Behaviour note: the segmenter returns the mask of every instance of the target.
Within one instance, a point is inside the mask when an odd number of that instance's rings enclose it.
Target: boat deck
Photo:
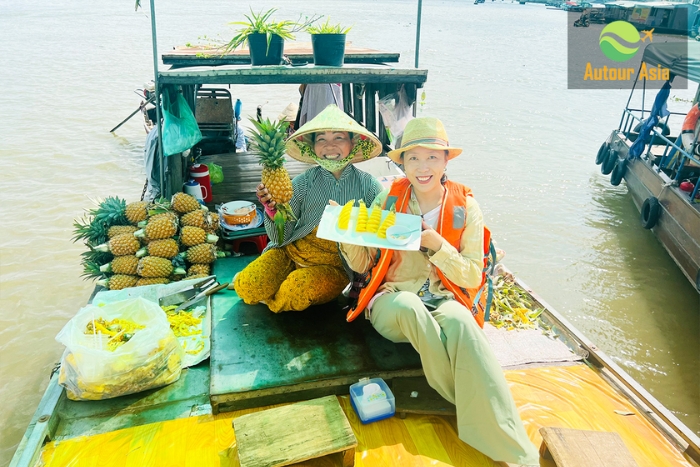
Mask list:
[[[691,467],[696,465],[688,460],[623,396],[613,390],[597,371],[584,364],[575,364],[567,366],[530,368],[518,370],[507,370],[505,374],[529,436],[536,446],[541,444],[540,428],[546,426],[613,432],[618,433],[640,467]],[[194,466],[201,467],[238,466],[236,437],[231,421],[241,415],[269,408],[265,407],[211,415],[196,416],[138,426],[92,436],[49,442],[39,457],[44,467],[99,465],[106,467]],[[347,396],[340,396],[339,401],[358,440],[354,464],[359,467],[387,465],[492,467],[498,464],[459,440],[456,431],[455,417],[410,414],[404,419],[394,417],[367,425],[361,424],[351,406]],[[337,466],[328,457],[304,462],[306,466]],[[553,461],[541,460],[541,466],[554,467]]]

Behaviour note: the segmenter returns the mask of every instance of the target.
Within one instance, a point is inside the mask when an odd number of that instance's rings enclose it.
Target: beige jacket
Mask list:
[[[483,266],[483,216],[478,204],[473,197],[467,197],[467,218],[460,245],[460,252],[445,240],[438,251],[427,250],[429,252],[395,250],[383,284],[378,288],[378,293],[383,292],[408,291],[415,293],[419,291],[429,277],[430,281],[429,291],[435,295],[447,298],[454,298],[452,293],[443,287],[435,269],[440,269],[448,279],[463,288],[472,288],[480,286]],[[374,265],[379,249],[340,243],[340,249],[350,268],[359,273],[367,273]],[[413,194],[409,203],[409,210],[411,214],[421,215],[420,207]],[[388,188],[378,195],[375,201],[382,206],[389,192]]]

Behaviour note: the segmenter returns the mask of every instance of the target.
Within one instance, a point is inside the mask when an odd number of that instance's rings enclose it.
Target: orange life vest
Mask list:
[[[472,196],[472,192],[468,187],[448,180],[445,184],[446,194],[444,198],[436,231],[459,251],[462,233],[467,220],[466,204],[468,196]],[[480,286],[476,288],[468,289],[461,288],[448,279],[440,269],[435,269],[444,287],[452,293],[457,301],[470,310],[481,328],[484,324],[487,299],[485,294],[481,292],[486,282],[486,269],[491,250],[490,232],[485,226],[484,231],[484,270]],[[346,318],[349,323],[363,312],[382,283],[391,262],[394,250],[388,249],[380,249],[380,256],[376,264],[371,270],[367,285],[360,291],[357,303],[347,314]],[[394,180],[384,204],[384,209],[390,209],[392,205],[396,205],[396,212],[407,212],[411,192],[409,179],[404,178]],[[478,303],[473,303],[476,296]],[[461,225],[458,221],[461,216]]]
[[[700,109],[696,103],[690,110],[687,114],[684,120],[682,127],[682,132],[684,133],[688,132],[691,133],[695,131],[695,127],[698,120],[700,116]]]

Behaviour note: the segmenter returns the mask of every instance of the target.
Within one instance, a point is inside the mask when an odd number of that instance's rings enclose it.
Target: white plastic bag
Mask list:
[[[61,362],[59,383],[65,387],[70,400],[95,400],[106,399],[166,385],[179,379],[183,352],[169,325],[166,315],[156,303],[140,298],[136,298],[106,304],[99,306],[89,305],[81,309],[56,336],[56,340],[67,347]],[[106,332],[86,333],[87,329],[102,329],[99,319],[107,322],[116,319],[127,320],[143,327],[132,332],[129,340],[110,351],[109,341],[115,337]]]
[[[398,146],[397,141],[399,141],[406,125],[413,117],[411,107],[408,103],[408,99],[403,86],[398,92],[389,94],[378,101],[378,107],[391,142],[396,147]]]

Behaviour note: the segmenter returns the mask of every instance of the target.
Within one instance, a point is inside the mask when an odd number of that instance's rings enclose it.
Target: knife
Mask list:
[[[229,284],[228,282],[223,284],[216,283],[214,286],[207,289],[201,292],[192,298],[183,303],[177,307],[174,311],[174,314],[186,308],[205,297],[213,294],[227,287]]]
[[[216,277],[211,277],[198,282],[197,282],[178,292],[164,296],[159,299],[159,305],[164,307],[167,306],[178,305],[190,299],[202,291],[216,284]]]

